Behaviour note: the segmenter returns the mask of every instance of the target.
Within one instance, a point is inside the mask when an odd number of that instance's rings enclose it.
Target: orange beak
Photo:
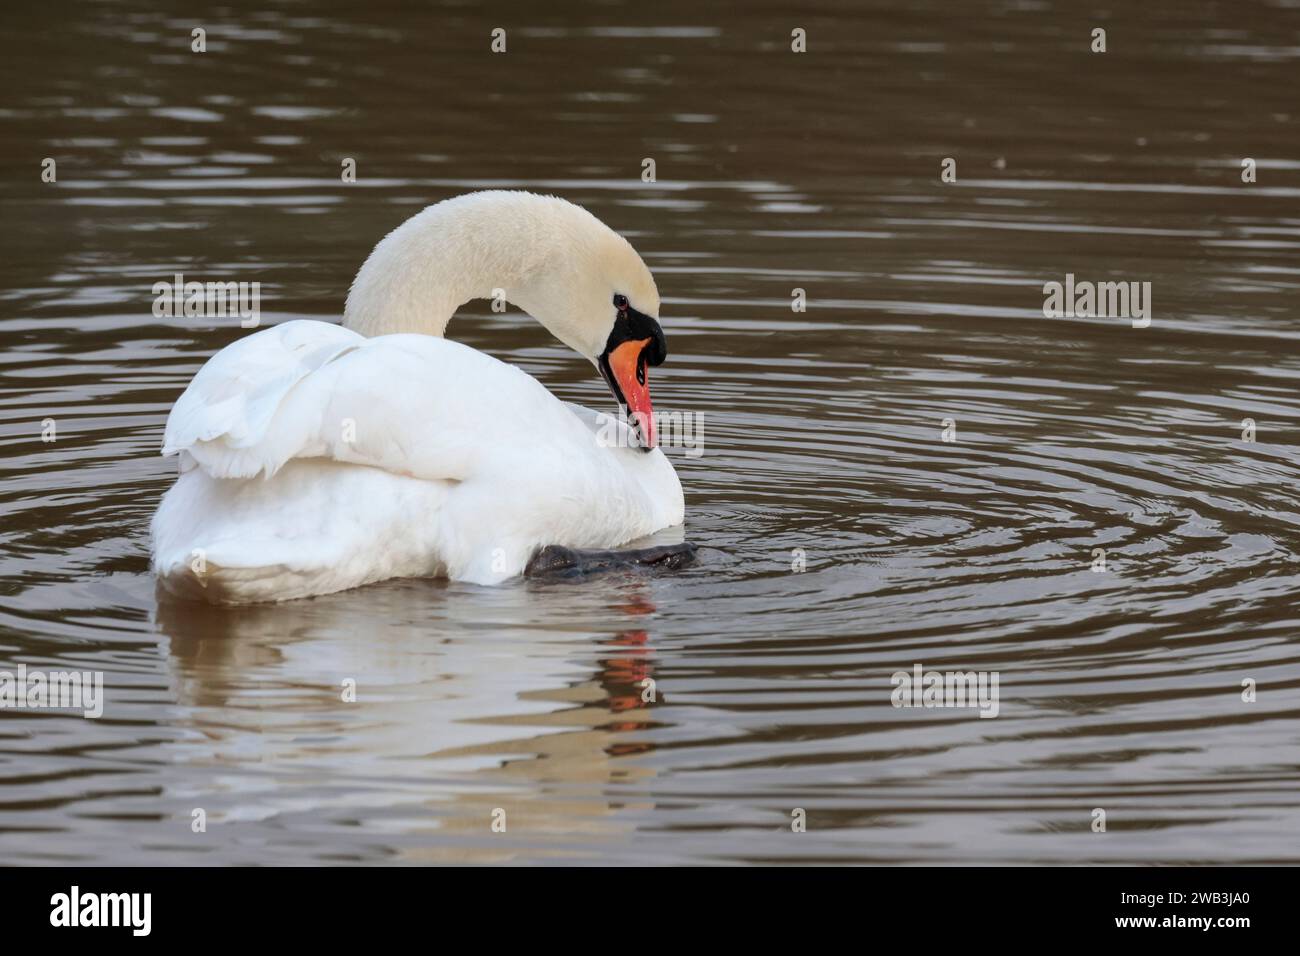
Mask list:
[[[657,442],[652,405],[648,388],[644,350],[651,340],[645,339],[625,341],[608,354],[609,376],[616,396],[628,409],[630,417],[640,433],[645,450],[653,449]]]

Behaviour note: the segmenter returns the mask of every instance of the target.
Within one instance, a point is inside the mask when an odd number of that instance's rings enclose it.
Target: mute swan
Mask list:
[[[484,191],[440,202],[415,215],[379,242],[353,280],[342,325],[299,319],[250,334],[217,353],[199,370],[168,416],[161,453],[180,455],[180,478],[163,497],[152,523],[153,568],[166,591],[215,603],[257,603],[328,593],[390,578],[436,576],[491,585],[522,574],[535,556],[547,570],[581,563],[581,549],[610,548],[684,521],[684,498],[677,474],[657,444],[645,367],[663,362],[667,346],[657,318],[660,302],[652,275],[629,243],[588,212],[562,199],[512,191]],[[593,363],[635,425],[561,401],[518,368],[441,336],[458,305],[497,294],[526,311],[566,344]],[[684,544],[639,553],[643,560],[677,564],[694,549]]]

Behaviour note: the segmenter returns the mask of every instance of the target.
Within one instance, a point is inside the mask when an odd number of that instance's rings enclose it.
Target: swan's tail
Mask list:
[[[342,590],[393,577],[437,576],[445,572],[437,560],[437,543],[429,538],[436,521],[412,521],[414,515],[437,516],[449,489],[444,483],[408,479],[375,469],[318,460],[291,461],[274,479],[215,479],[199,468],[190,468],[165,495],[152,522],[153,569],[162,587],[173,596],[217,604],[244,604],[281,601]]]

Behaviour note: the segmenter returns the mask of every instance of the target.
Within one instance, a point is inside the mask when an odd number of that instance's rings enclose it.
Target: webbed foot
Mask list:
[[[583,550],[557,546],[547,546],[535,553],[526,566],[524,573],[526,577],[576,577],[622,569],[643,568],[658,570],[676,570],[694,563],[696,556],[696,547],[688,542],[633,550]]]

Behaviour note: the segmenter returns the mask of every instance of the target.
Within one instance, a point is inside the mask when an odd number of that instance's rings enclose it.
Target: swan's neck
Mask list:
[[[583,336],[565,326],[566,309],[555,305],[564,299],[564,282],[572,280],[571,253],[558,200],[524,193],[481,192],[438,203],[412,217],[379,242],[354,279],[345,307],[344,325],[366,336],[412,331],[441,337],[458,307],[475,298],[501,298],[527,311],[565,343],[580,350],[588,345]]]

